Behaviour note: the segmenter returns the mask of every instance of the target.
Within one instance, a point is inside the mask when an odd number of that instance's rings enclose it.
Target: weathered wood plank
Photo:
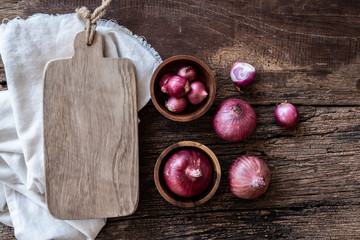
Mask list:
[[[25,1],[21,0],[5,0],[1,2],[0,9],[0,20],[2,21],[5,19],[12,19],[18,16],[20,17],[24,17],[28,16],[25,12],[24,14],[24,9]]]
[[[217,155],[221,165],[223,178],[218,191],[212,202],[203,208],[216,211],[223,209],[277,208],[318,204],[324,202],[330,205],[345,204],[360,204],[360,164],[358,160],[360,153],[360,107],[342,107],[337,108],[300,106],[299,110],[301,118],[296,136],[276,124],[273,116],[274,106],[258,106],[254,108],[258,118],[258,124],[255,131],[247,140],[237,143],[229,143],[219,138],[213,130],[211,123],[215,105],[210,112],[194,122],[181,124],[170,121],[164,121],[162,116],[150,106],[143,110],[139,116],[141,120],[140,127],[140,179],[142,183],[140,188],[142,199],[139,205],[145,204],[146,210],[150,215],[154,212],[168,211],[168,209],[161,210],[166,203],[156,191],[153,182],[151,173],[157,158],[166,147],[176,142],[184,140],[198,141],[209,147]],[[257,155],[268,163],[272,176],[272,181],[267,193],[262,197],[253,201],[245,201],[234,199],[228,189],[227,172],[232,162],[242,154]],[[168,129],[165,135],[162,129]]]
[[[122,219],[110,220],[99,235],[97,239],[145,239],[151,238],[152,239],[359,239],[360,229],[359,205],[355,206],[338,206],[326,207],[322,206],[312,207],[269,210],[234,210],[198,213],[190,211],[180,214],[174,214],[170,211],[160,216],[133,217]]]
[[[308,105],[360,105],[360,80],[358,76],[360,75],[360,56],[347,65],[344,65],[334,71],[305,69],[292,69],[292,67],[266,66],[263,58],[258,59],[255,55],[250,55],[243,57],[244,54],[243,47],[230,47],[219,50],[212,56],[210,56],[210,65],[215,71],[216,77],[218,81],[218,96],[236,97],[240,97],[252,104],[261,104],[265,105],[274,104],[278,104],[286,100],[295,104]],[[231,64],[238,59],[248,59],[244,61],[253,63],[257,70],[257,75],[255,81],[250,85],[241,88],[244,94],[239,94],[235,88],[229,76],[229,71]]]
[[[257,1],[251,4],[245,2],[235,3],[230,2],[158,1],[145,2],[144,1],[114,1],[105,18],[113,18],[139,35],[143,35],[164,58],[179,54],[190,54],[201,58],[207,62],[216,74],[219,81],[220,94],[235,95],[236,91],[231,84],[228,72],[232,63],[237,60],[246,61],[253,64],[258,71],[257,79],[253,85],[244,88],[246,93],[244,97],[252,103],[275,104],[287,99],[294,99],[296,103],[306,105],[358,105],[360,96],[360,58],[357,53],[360,49],[360,18],[357,13],[360,8],[360,3],[355,1],[344,4],[340,1],[332,0],[325,5],[319,0],[315,5],[308,3],[288,3],[284,1]],[[0,10],[0,16],[10,18],[21,9],[21,17],[39,12],[56,13],[73,12],[76,7],[86,4],[91,9],[98,5],[98,1],[70,1],[64,0],[57,3],[50,1],[23,0],[7,3]]]

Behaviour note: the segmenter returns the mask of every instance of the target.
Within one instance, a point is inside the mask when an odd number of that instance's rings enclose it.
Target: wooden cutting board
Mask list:
[[[101,33],[96,33],[93,45],[87,46],[85,39],[85,32],[79,32],[75,38],[74,43],[74,56],[69,59],[53,60],[46,65],[44,76],[44,98],[43,102],[44,120],[44,138],[46,189],[46,198],[49,210],[54,217],[61,219],[80,219],[114,217],[129,215],[135,211],[137,206],[139,193],[138,138],[136,84],[135,67],[129,59],[113,58],[103,58]]]

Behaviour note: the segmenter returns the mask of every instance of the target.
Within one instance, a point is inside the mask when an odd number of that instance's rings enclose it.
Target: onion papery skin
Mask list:
[[[197,79],[198,75],[197,71],[196,70],[196,69],[191,66],[183,66],[185,67],[181,67],[178,71],[177,75],[178,75],[185,78],[190,82],[191,82]]]
[[[270,181],[270,172],[268,167],[266,163],[261,159],[257,157],[244,155],[234,161],[230,168],[229,173],[229,181],[230,191],[236,196],[243,199],[253,199],[258,197],[264,193],[268,188]]]
[[[181,197],[190,198],[198,195],[204,192],[208,187],[212,179],[212,168],[208,160],[204,154],[198,151],[194,150],[189,150],[180,150],[179,152],[175,153],[169,158],[164,167],[164,176],[165,182],[170,191],[177,195]]]
[[[167,89],[166,85],[169,79],[173,76],[175,75],[169,73],[167,74],[165,74],[160,80],[159,84],[162,92],[167,93]]]
[[[293,132],[295,132],[299,121],[299,113],[297,109],[294,105],[290,103],[285,102],[279,105],[278,105],[276,109],[275,108],[274,116],[279,125],[280,125],[292,131]]]
[[[190,103],[196,105],[196,104],[200,104],[207,96],[208,94],[206,90],[205,86],[202,82],[198,81],[197,81],[190,83],[190,92],[186,95]]]
[[[220,104],[215,114],[213,121],[213,127],[218,136],[225,140],[233,142],[243,140],[247,138],[251,134],[255,128],[256,124],[256,115],[253,109],[249,104],[242,100],[238,99],[227,99]]]
[[[165,107],[170,111],[175,113],[179,113],[183,111],[184,111],[188,104],[186,97],[177,98],[172,96],[170,96],[168,100],[165,103]]]
[[[166,90],[169,95],[172,96],[179,98],[184,96],[189,93],[190,89],[190,84],[188,80],[182,77],[176,75],[171,77],[170,77],[165,86],[167,90]]]
[[[235,85],[238,86],[238,87],[247,85],[254,81],[256,75],[256,71],[254,67],[251,65],[247,63],[241,62],[235,62],[232,66],[230,72],[230,76]]]

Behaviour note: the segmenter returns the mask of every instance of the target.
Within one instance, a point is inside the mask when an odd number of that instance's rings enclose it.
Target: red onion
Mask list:
[[[185,78],[189,81],[193,81],[197,78],[198,74],[196,70],[196,69],[191,66],[185,66],[180,68],[177,74],[178,75]]]
[[[165,106],[169,111],[177,113],[183,112],[187,105],[187,101],[186,97],[177,98],[172,96],[170,96],[168,100],[165,102]]]
[[[178,98],[181,97],[185,96],[190,90],[190,85],[188,80],[182,77],[176,75],[171,77],[170,77],[166,84],[162,87],[166,88],[167,93],[171,96],[178,97]]]
[[[298,124],[299,120],[299,113],[295,106],[289,103],[285,102],[279,105],[278,105],[274,113],[274,116],[276,120],[279,124],[280,125],[292,131],[293,132],[295,132],[297,124]]]
[[[200,194],[206,190],[210,183],[212,179],[212,168],[208,160],[205,155],[198,151],[194,150],[180,150],[180,151],[172,155],[168,160],[165,165],[164,170],[164,176],[165,182],[169,189],[174,193],[179,196],[184,197],[193,197]]]
[[[251,65],[247,63],[239,62],[235,62],[232,66],[230,71],[230,75],[232,80],[236,86],[239,91],[241,92],[240,90],[240,86],[244,86],[247,85],[252,82],[255,78],[256,72],[255,68]]]
[[[252,107],[247,103],[239,99],[227,99],[220,104],[215,114],[213,121],[213,127],[215,131],[219,136],[225,140],[230,141],[238,141],[246,139],[250,135],[254,129],[256,125],[256,115]]]
[[[187,97],[190,103],[194,104],[198,104],[202,102],[207,96],[208,94],[205,87],[203,83],[199,81],[195,81],[190,84],[190,91]]]
[[[231,167],[229,171],[229,183],[231,192],[236,196],[243,199],[253,199],[259,196],[264,193],[267,189],[269,185],[270,181],[270,172],[268,167],[264,161],[254,156],[247,156],[245,155],[235,160]]]
[[[159,84],[162,92],[167,93],[167,88],[165,87],[167,83],[171,76],[172,78],[173,74],[167,73],[169,74],[165,74],[160,80]]]

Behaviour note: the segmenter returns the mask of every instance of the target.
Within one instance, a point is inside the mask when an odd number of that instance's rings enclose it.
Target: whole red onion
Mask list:
[[[213,121],[213,127],[215,131],[219,136],[225,140],[230,141],[238,141],[246,139],[250,135],[254,129],[256,125],[256,115],[253,109],[249,104],[242,100],[238,99],[227,99],[220,104],[215,114]]]
[[[178,75],[185,78],[189,81],[193,81],[197,78],[198,74],[196,70],[196,69],[191,66],[183,66],[185,67],[181,67],[178,71],[177,75]]]
[[[199,81],[195,81],[190,84],[190,91],[188,95],[187,96],[188,99],[191,104],[198,104],[202,102],[207,96],[208,94],[205,87],[203,83]]]
[[[245,155],[235,160],[235,161],[230,168],[229,173],[229,183],[231,192],[236,196],[243,199],[253,199],[259,196],[264,193],[267,189],[269,185],[270,181],[270,172],[268,167],[266,163],[262,160],[254,156],[247,156]]]
[[[166,88],[167,93],[171,96],[178,97],[178,98],[181,97],[185,96],[190,90],[190,85],[188,80],[182,77],[176,75],[171,77],[170,77],[167,82],[163,87]]]
[[[167,83],[171,76],[172,78],[173,74],[167,73],[169,74],[165,74],[160,80],[159,84],[162,92],[167,93],[167,88],[165,87]]]
[[[293,132],[295,132],[297,124],[298,124],[299,120],[299,113],[296,107],[289,103],[285,102],[279,105],[278,105],[276,109],[275,108],[274,116],[279,125],[280,125],[292,131]]]
[[[255,78],[256,72],[255,68],[251,65],[247,63],[241,62],[235,62],[232,66],[230,72],[230,76],[232,80],[236,86],[239,91],[240,91],[240,86],[244,86],[247,85],[252,82]]]
[[[187,105],[187,101],[186,97],[182,97],[178,98],[171,96],[170,96],[168,100],[165,102],[165,106],[168,110],[172,112],[179,113],[185,110],[185,109]]]
[[[189,150],[181,150],[170,157],[166,163],[163,172],[166,185],[172,192],[179,196],[184,197],[193,197],[200,194],[206,190],[210,183],[212,179],[212,168],[208,160],[204,154],[198,151],[194,150]]]

